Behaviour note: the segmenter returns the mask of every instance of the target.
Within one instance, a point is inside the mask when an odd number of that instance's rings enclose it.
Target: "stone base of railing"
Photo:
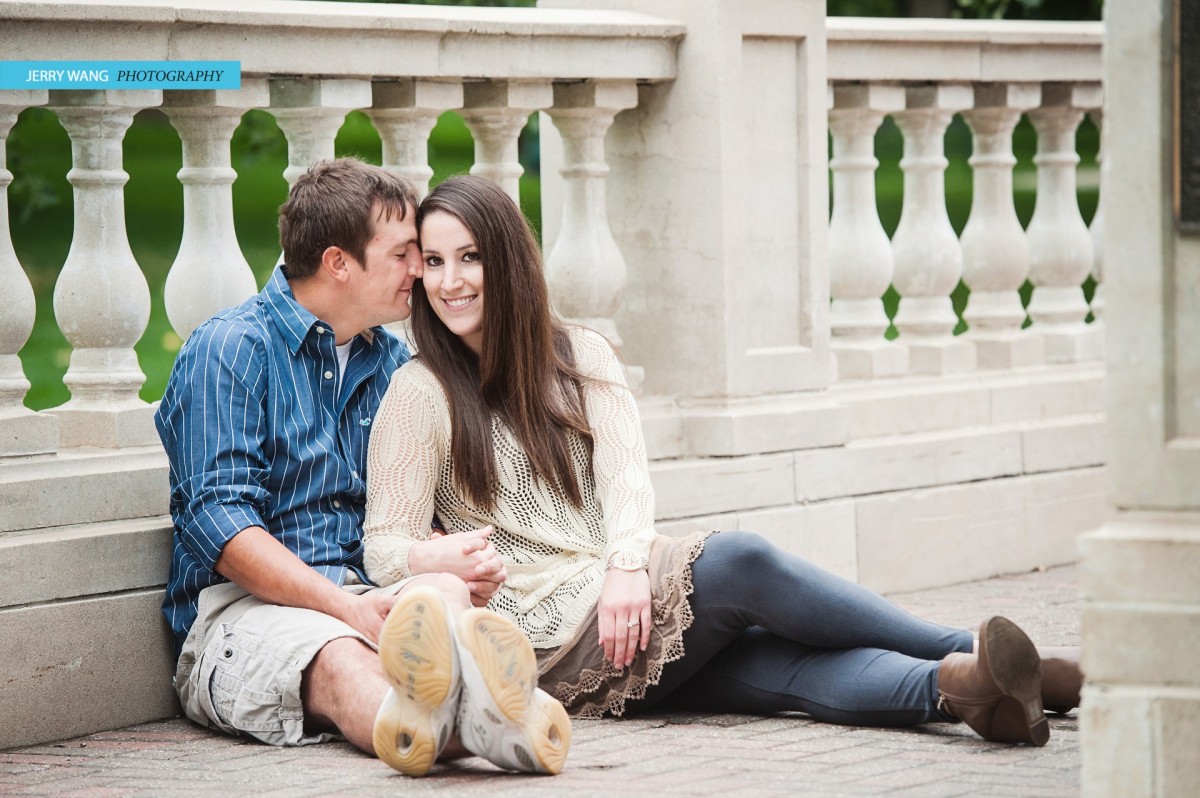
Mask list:
[[[835,337],[832,341],[832,349],[836,358],[838,371],[837,378],[841,380],[854,379],[871,379],[902,376],[909,372],[909,355],[907,346],[882,339],[876,340],[843,340]]]
[[[667,436],[649,438],[660,532],[679,535],[698,528],[748,529],[765,535],[786,549],[879,591],[909,590],[1075,561],[1078,536],[1104,523],[1103,370],[1096,364],[940,377],[838,384],[820,396],[822,409],[813,404],[789,418],[765,413],[726,417],[720,424],[746,441],[770,442],[757,453],[715,457],[690,457],[664,448],[674,440]],[[683,427],[692,408],[679,409],[674,417],[662,401],[645,407],[648,432],[664,430],[668,419]],[[807,431],[808,445],[783,446],[796,426]]]
[[[155,406],[139,403],[134,406],[118,409],[94,409],[67,405],[50,411],[59,420],[62,445],[70,447],[92,447],[121,448],[157,445],[158,439],[153,420]]]
[[[166,472],[166,457],[159,445],[119,450],[91,449],[66,450],[55,456],[0,458],[0,535],[27,530],[163,515],[168,506],[169,488]]]
[[[9,456],[28,456],[54,453],[59,447],[59,421],[53,416],[26,410],[22,408],[7,416],[0,417],[0,457]]]
[[[910,336],[901,338],[908,347],[910,372],[914,374],[945,375],[967,373],[976,369],[976,352],[969,342],[948,336],[943,338]]]
[[[1000,332],[984,332],[967,332],[968,339],[975,344],[977,357],[977,367],[981,369],[1003,369],[1026,368],[1043,364],[1046,358],[1044,338],[1024,331]]]
[[[662,399],[644,399],[640,404],[650,459],[726,457],[842,445],[847,441],[847,410],[832,401],[822,392],[734,399],[692,400],[680,406]]]
[[[1039,330],[1045,340],[1046,360],[1052,363],[1078,363],[1103,361],[1105,356],[1103,329],[1098,324],[1086,325],[1081,324],[1073,327],[1061,329],[1052,328]]]
[[[171,681],[173,667],[170,634],[160,610],[171,551],[170,520],[163,517],[50,528],[0,537],[0,568],[7,576],[0,586],[0,654],[0,673],[4,673],[4,689],[0,691],[0,749],[60,739],[175,715],[179,712]]]

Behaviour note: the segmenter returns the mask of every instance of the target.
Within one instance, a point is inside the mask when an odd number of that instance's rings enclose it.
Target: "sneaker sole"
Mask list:
[[[992,725],[993,739],[1010,742],[1025,742],[1042,747],[1048,742],[1050,732],[1041,701],[1041,672],[1040,657],[1035,646],[1020,628],[1006,618],[995,616],[985,623],[980,639],[981,651],[985,645],[990,675],[1005,698],[997,706]]]
[[[432,715],[446,700],[453,688],[454,643],[444,600],[434,588],[420,586],[404,592],[392,609],[382,627],[379,643],[380,661],[397,699],[382,722],[377,721],[373,730],[373,744],[377,757],[393,768],[409,776],[421,776],[429,771],[445,741],[439,739],[431,721]]]
[[[571,736],[570,719],[561,704],[537,688],[537,668],[536,657],[526,637],[511,621],[487,609],[473,608],[459,617],[457,628],[457,641],[473,658],[495,710],[523,733],[529,750],[517,746],[514,751],[523,771],[556,774],[562,770],[570,748]]]

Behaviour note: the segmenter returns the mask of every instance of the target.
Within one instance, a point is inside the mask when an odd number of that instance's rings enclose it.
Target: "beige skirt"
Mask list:
[[[603,650],[597,643],[599,637],[597,612],[594,606],[572,640],[560,647],[538,650],[539,686],[560,701],[573,717],[597,718],[609,713],[618,716],[624,714],[626,701],[644,698],[648,687],[659,683],[664,665],[684,657],[683,633],[692,626],[694,618],[688,599],[693,590],[691,566],[703,551],[705,540],[714,532],[697,532],[679,539],[658,535],[650,547],[649,570],[653,598],[652,603],[653,626],[647,650],[639,653],[630,668],[618,668],[604,659]]]

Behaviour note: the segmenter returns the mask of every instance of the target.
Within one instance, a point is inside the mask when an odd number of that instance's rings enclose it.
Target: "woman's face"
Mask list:
[[[459,219],[443,211],[433,211],[422,220],[420,237],[424,266],[423,285],[433,310],[450,331],[461,338],[468,347],[478,355],[481,351],[483,325],[484,279],[484,268],[474,236]]]

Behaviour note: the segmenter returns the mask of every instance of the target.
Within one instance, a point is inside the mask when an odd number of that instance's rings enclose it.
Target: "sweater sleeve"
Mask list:
[[[413,575],[408,567],[408,554],[413,542],[429,539],[438,477],[442,470],[448,422],[448,410],[443,392],[436,380],[419,361],[412,361],[397,371],[378,410],[369,443],[367,465],[367,502],[364,526],[364,565],[368,578],[377,585],[384,586]]]
[[[587,417],[593,434],[594,445],[592,463],[598,501],[603,512],[607,543],[606,558],[609,565],[635,567],[647,564],[651,544],[656,534],[654,527],[654,494],[649,474],[646,451],[638,409],[631,391],[627,386],[622,365],[608,341],[595,331],[579,328],[571,331],[577,368],[593,379],[585,381],[583,389]]]

